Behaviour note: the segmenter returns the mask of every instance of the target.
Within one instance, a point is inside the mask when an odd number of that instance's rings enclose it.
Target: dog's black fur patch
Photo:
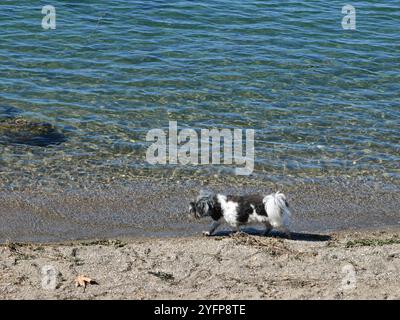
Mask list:
[[[268,216],[263,203],[263,197],[259,195],[253,195],[239,196],[229,195],[225,197],[228,199],[226,200],[234,202],[238,204],[237,213],[237,218],[238,224],[245,224],[249,221],[249,217],[253,212],[253,207],[254,205],[257,215]],[[197,212],[199,217],[209,216],[216,221],[220,220],[223,216],[221,206],[216,195],[212,196],[202,197],[195,202],[191,202],[191,207]]]
[[[223,217],[223,215],[222,211],[221,206],[217,198],[217,196],[214,196],[213,199],[213,204],[212,208],[211,217],[213,220],[217,221]]]
[[[247,224],[249,217],[253,212],[253,208],[250,206],[253,205],[258,215],[267,216],[267,213],[264,206],[263,201],[263,197],[258,195],[236,196],[232,196],[227,196],[227,201],[232,201],[238,203],[238,208],[237,210],[238,214],[237,219],[240,224]]]

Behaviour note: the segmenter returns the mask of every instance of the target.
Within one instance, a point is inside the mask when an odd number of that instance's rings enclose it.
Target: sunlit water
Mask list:
[[[0,10],[0,106],[15,107],[20,118],[51,123],[66,136],[65,142],[47,147],[16,144],[0,137],[0,179],[3,186],[15,189],[24,185],[45,184],[52,180],[61,185],[70,185],[77,181],[110,181],[114,179],[133,179],[139,176],[199,176],[232,175],[229,166],[151,166],[146,161],[146,133],[153,128],[168,128],[168,121],[177,121],[180,128],[228,128],[255,129],[255,177],[264,179],[359,175],[398,179],[400,174],[400,3],[396,1],[374,2],[365,1],[356,3],[357,31],[342,30],[342,1],[137,1],[124,0],[104,1],[50,1],[57,11],[57,30],[44,30],[41,25],[41,2],[20,1],[1,1]]]

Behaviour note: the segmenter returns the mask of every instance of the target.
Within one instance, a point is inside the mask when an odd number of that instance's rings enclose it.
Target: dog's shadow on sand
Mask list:
[[[332,240],[330,235],[307,233],[292,232],[290,240],[304,241],[321,242]],[[254,228],[244,228],[240,231],[245,234],[256,236],[268,237],[275,238],[288,238],[284,234],[277,231],[272,231],[267,235],[265,235],[263,230],[261,230]],[[231,236],[235,234],[235,231],[221,231],[217,232],[212,236],[222,237],[227,236]]]

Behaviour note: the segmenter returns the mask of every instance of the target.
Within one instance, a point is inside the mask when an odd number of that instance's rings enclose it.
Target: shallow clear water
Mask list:
[[[210,167],[150,166],[145,160],[146,147],[145,135],[152,128],[168,128],[168,121],[176,120],[181,128],[239,128],[256,130],[256,177],[272,179],[279,176],[306,177],[361,175],[398,179],[400,175],[400,3],[396,0],[382,3],[367,1],[356,3],[357,31],[341,30],[343,1],[235,1],[67,1],[50,1],[57,11],[57,30],[42,30],[41,4],[20,1],[2,1],[0,11],[0,105],[16,107],[20,117],[34,121],[50,122],[66,135],[66,142],[50,147],[18,145],[0,140],[0,165],[2,185],[11,188],[32,184],[45,184],[52,179],[60,184],[70,184],[74,181],[108,181],[117,178],[129,179],[141,176],[181,174],[185,176],[212,176],[222,172],[220,166]]]

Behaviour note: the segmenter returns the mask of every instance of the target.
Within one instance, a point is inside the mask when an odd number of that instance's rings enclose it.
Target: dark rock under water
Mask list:
[[[52,145],[56,145],[66,141],[66,137],[56,127],[49,123],[32,121],[20,117],[20,111],[13,107],[0,107],[0,143],[11,144],[19,144],[44,147]]]

